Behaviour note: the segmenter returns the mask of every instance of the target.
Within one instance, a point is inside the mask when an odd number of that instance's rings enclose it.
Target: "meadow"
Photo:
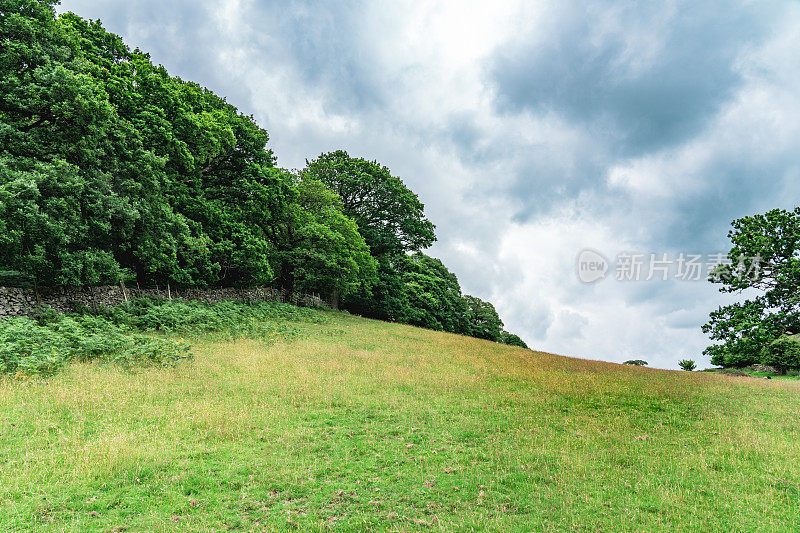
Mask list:
[[[50,378],[0,378],[0,530],[85,531],[437,530],[588,531],[694,530],[715,531],[796,531],[800,520],[800,382],[648,369],[563,357],[451,334],[374,321],[335,312],[314,311],[291,321],[292,336],[227,339],[200,333],[189,339],[195,358],[172,367],[125,368],[97,361],[71,363]]]

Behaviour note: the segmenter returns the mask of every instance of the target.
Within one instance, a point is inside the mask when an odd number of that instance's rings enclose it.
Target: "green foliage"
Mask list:
[[[369,291],[358,291],[345,300],[345,307],[353,313],[385,320],[397,321],[431,329],[451,332],[527,348],[521,338],[503,330],[503,324],[493,305],[476,297],[462,294],[457,277],[439,260],[418,252],[411,255],[384,256],[379,258],[377,276]]]
[[[228,338],[243,337],[265,339],[282,338],[295,336],[297,332],[290,323],[299,321],[310,322],[321,322],[321,315],[317,311],[284,303],[264,301],[256,302],[225,301],[211,304],[195,301],[172,300],[152,298],[140,298],[107,310],[93,312],[115,324],[147,332],[160,332],[204,336],[210,333],[217,337]]]
[[[307,176],[296,176],[282,170],[282,180],[292,186],[287,193],[288,201],[283,211],[275,216],[267,231],[273,246],[272,260],[279,275],[279,285],[286,295],[287,301],[296,290],[308,292],[319,292],[335,300],[341,295],[347,295],[361,288],[368,291],[376,273],[376,263],[354,221],[343,213],[339,197],[321,182]]]
[[[465,294],[463,298],[466,304],[466,325],[465,334],[474,337],[500,342],[503,331],[503,324],[493,305],[476,297]]]
[[[499,340],[500,343],[512,346],[516,346],[524,348],[528,348],[527,344],[518,336],[508,332],[502,329]]]
[[[446,268],[441,261],[421,253],[405,256],[398,265],[405,292],[408,299],[408,307],[404,321],[410,324],[431,329],[466,334],[468,330],[467,319],[467,303],[462,297],[459,283],[455,275]]]
[[[46,308],[31,317],[12,318],[0,321],[0,373],[20,376],[51,375],[70,361],[99,361],[113,363],[126,368],[145,365],[172,366],[191,357],[188,345],[177,334],[199,338],[216,338],[229,339],[243,337],[266,340],[293,338],[301,334],[297,322],[321,323],[325,320],[319,311],[278,302],[249,302],[227,301],[212,304],[190,301],[142,298],[105,310],[85,311],[79,314],[64,315]]]
[[[729,236],[733,246],[727,254],[731,264],[721,266],[712,273],[711,281],[722,285],[721,292],[757,291],[761,293],[745,301],[721,307],[710,314],[710,321],[702,328],[717,344],[708,347],[704,353],[711,356],[712,364],[728,367],[744,367],[758,362],[765,347],[786,332],[800,330],[800,207],[790,211],[776,209],[764,214],[734,220]]]
[[[692,360],[680,360],[678,364],[681,369],[685,371],[694,371],[696,368],[696,363]]]
[[[29,277],[17,271],[8,271],[0,270],[0,287],[7,287],[34,288],[32,281]]]
[[[323,154],[309,163],[303,173],[323,182],[339,195],[345,212],[353,218],[374,256],[401,254],[408,251],[417,251],[428,247],[435,241],[434,226],[424,215],[424,207],[415,194],[407,188],[399,178],[392,176],[388,168],[364,159],[351,157],[343,150]]]
[[[28,0],[4,7],[0,25],[0,39],[9,45],[0,47],[0,226],[0,254],[4,265],[52,285],[109,283],[134,273],[139,282],[199,286],[211,284],[243,285],[267,283],[272,277],[268,255],[269,243],[263,231],[279,197],[279,186],[269,172],[275,158],[264,147],[269,136],[222,99],[199,86],[169,76],[163,68],[152,65],[147,54],[129,50],[117,36],[107,33],[98,22],[88,22],[69,13],[57,18],[49,5]]]
[[[795,370],[800,369],[800,341],[792,337],[784,335],[775,340],[765,347],[762,352],[761,363],[765,365],[773,366],[783,374],[788,370]]]
[[[91,361],[95,360],[115,363],[125,367],[140,365],[172,366],[190,357],[188,345],[181,341],[137,334],[129,328],[115,324],[100,317],[63,316],[57,315],[44,321],[27,318],[12,318],[0,321],[0,373],[20,376],[51,375],[66,363],[74,360]]]
[[[624,362],[623,364],[627,365],[638,366],[646,366],[649,364],[645,361],[640,359],[637,359],[633,360],[629,360]]]
[[[401,322],[405,321],[408,315],[409,305],[408,297],[397,264],[404,260],[404,256],[386,256],[376,257],[377,269],[376,276],[368,289],[363,287],[345,297],[343,303],[345,308],[353,313],[381,320]]]

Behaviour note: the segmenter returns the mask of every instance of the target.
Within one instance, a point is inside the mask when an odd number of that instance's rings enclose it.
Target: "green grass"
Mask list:
[[[148,531],[179,530],[416,530],[619,531],[623,530],[796,531],[800,516],[800,382],[759,380],[700,373],[663,371],[560,357],[463,337],[331,313],[315,312],[314,317],[293,324],[299,334],[288,340],[193,340],[195,360],[173,368],[126,371],[109,364],[73,363],[50,379],[0,380],[0,530]]]
[[[756,371],[749,367],[743,368],[724,368],[720,369],[716,368],[703,370],[703,372],[717,373],[717,374],[738,376],[743,377],[747,376],[751,377],[790,380],[800,380],[800,376],[794,371],[790,371],[785,374],[781,374],[773,372]]]

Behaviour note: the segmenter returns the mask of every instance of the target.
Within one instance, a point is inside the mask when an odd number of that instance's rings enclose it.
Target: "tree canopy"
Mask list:
[[[424,207],[417,197],[401,180],[390,173],[389,169],[373,161],[351,157],[343,150],[323,154],[307,164],[304,172],[325,183],[340,196],[344,211],[356,220],[360,231],[375,256],[416,251],[429,247],[435,240],[434,225],[424,216]]]

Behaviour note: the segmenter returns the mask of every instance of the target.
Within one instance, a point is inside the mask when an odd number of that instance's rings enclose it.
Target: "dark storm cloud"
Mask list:
[[[381,73],[376,70],[371,59],[371,46],[364,36],[367,28],[361,16],[365,8],[363,2],[335,2],[305,1],[286,4],[279,2],[257,2],[248,11],[249,24],[256,28],[263,27],[267,42],[255,34],[256,49],[264,49],[271,42],[279,42],[281,47],[281,60],[288,60],[307,85],[324,91],[330,98],[329,103],[335,111],[358,109],[362,113],[384,103],[385,80],[381,80]]]
[[[550,23],[554,29],[545,41],[539,38],[512,48],[499,50],[490,67],[499,107],[506,114],[528,110],[538,113],[550,111],[561,114],[568,120],[579,123],[613,142],[613,152],[622,156],[636,155],[680,142],[698,133],[742,81],[733,63],[739,51],[764,33],[763,12],[758,6],[692,2],[683,5],[673,13],[669,3],[629,4],[609,20],[600,17],[605,11],[615,12],[614,3],[589,9],[577,4],[565,4]]]
[[[782,184],[796,180],[796,174],[787,173],[798,161],[794,151],[764,163],[751,161],[759,146],[750,144],[744,152],[721,154],[694,171],[699,190],[685,186],[686,193],[672,198],[649,198],[608,185],[609,170],[629,160],[674,149],[709,134],[720,111],[735,99],[747,82],[741,72],[741,54],[764,44],[787,11],[787,4],[775,4],[771,10],[752,3],[693,3],[623,4],[605,3],[588,7],[569,2],[555,9],[543,30],[499,48],[487,64],[488,79],[496,94],[495,105],[501,115],[512,116],[529,113],[535,116],[555,115],[586,136],[583,153],[575,153],[567,163],[557,156],[569,148],[556,145],[516,146],[512,176],[499,188],[516,203],[515,221],[527,221],[540,216],[550,208],[583,193],[595,197],[602,211],[641,212],[641,223],[662,248],[722,246],[731,219],[781,203]],[[668,172],[661,179],[670,180]]]

